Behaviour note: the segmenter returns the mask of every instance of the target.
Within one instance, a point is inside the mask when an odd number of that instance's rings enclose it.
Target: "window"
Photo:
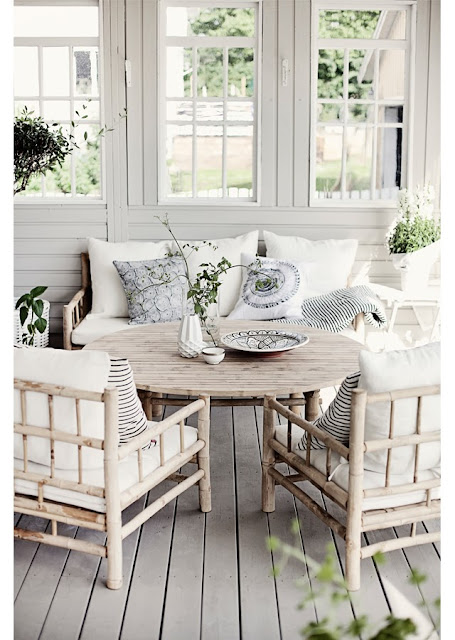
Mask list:
[[[14,89],[16,115],[26,108],[52,125],[62,126],[62,130],[73,134],[79,147],[65,160],[62,168],[58,167],[44,176],[34,176],[21,196],[64,198],[102,198],[101,161],[102,149],[101,139],[98,133],[101,129],[99,35],[99,3],[85,3],[78,6],[58,6],[49,2],[47,7],[44,3],[32,6],[22,4],[15,7]]]
[[[323,204],[360,201],[395,201],[398,190],[406,184],[406,166],[409,118],[410,46],[412,20],[411,7],[401,3],[399,9],[381,8],[381,3],[365,5],[365,10],[337,8],[332,4],[320,2],[314,6],[313,30],[316,35],[313,40],[311,190],[311,204]]]
[[[161,137],[160,200],[191,199],[213,199],[229,201],[256,200],[257,183],[258,61],[258,3],[237,2],[220,7],[206,2],[201,2],[202,7],[163,1],[161,20],[161,39],[160,133]]]

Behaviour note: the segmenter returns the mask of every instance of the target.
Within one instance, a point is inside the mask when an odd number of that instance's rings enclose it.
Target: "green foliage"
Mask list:
[[[77,145],[72,134],[66,134],[57,124],[49,125],[40,117],[33,116],[33,112],[24,107],[20,114],[14,119],[14,195],[25,190],[31,177],[37,174],[45,175],[47,171],[52,170],[57,166],[61,167],[65,159]]]
[[[274,577],[280,574],[290,559],[294,558],[308,568],[308,580],[299,583],[304,592],[298,608],[314,607],[314,603],[320,598],[329,599],[332,604],[330,615],[322,619],[309,622],[300,631],[300,636],[305,640],[343,640],[360,637],[364,640],[407,640],[414,636],[417,630],[415,623],[409,618],[399,618],[393,615],[387,616],[379,628],[373,629],[367,615],[357,615],[358,609],[356,605],[356,618],[350,622],[339,622],[337,615],[337,605],[351,599],[345,582],[337,568],[337,555],[333,544],[327,545],[327,553],[322,563],[318,563],[303,553],[301,546],[298,520],[295,520],[292,527],[296,540],[295,545],[286,544],[276,537],[267,537],[267,546],[273,554],[274,569],[273,573]],[[427,578],[417,570],[412,570],[410,583],[418,586]],[[384,561],[384,554],[375,554],[374,558],[379,564]],[[440,607],[439,600],[435,600],[432,605],[437,611]],[[432,624],[435,631],[439,631],[439,621]],[[428,609],[428,604],[423,598],[423,603]],[[431,614],[432,619],[437,619],[437,615]]]
[[[31,346],[34,344],[34,338],[37,331],[42,334],[46,330],[47,324],[47,320],[42,317],[44,306],[43,300],[39,298],[48,288],[45,286],[37,286],[28,293],[22,295],[16,302],[15,308],[19,310],[20,321],[22,328],[27,322],[26,331],[23,328],[22,336],[22,343]],[[36,321],[34,319],[36,315]]]

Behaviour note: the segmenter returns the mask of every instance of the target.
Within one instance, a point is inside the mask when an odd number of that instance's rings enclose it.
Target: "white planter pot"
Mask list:
[[[199,317],[195,314],[188,315],[184,315],[182,318],[179,330],[178,339],[178,350],[181,356],[191,358],[198,356],[205,346],[202,336],[202,332]]]
[[[431,269],[439,257],[440,253],[440,240],[412,253],[391,254],[393,266],[401,272],[401,287],[403,291],[417,293],[427,286]]]
[[[49,320],[50,304],[48,300],[43,300],[43,312],[42,317],[47,320],[47,325],[45,330],[42,334],[37,331],[34,337],[33,346],[44,348],[48,346],[49,342]],[[25,325],[21,327],[19,309],[14,309],[14,344],[22,344],[22,334],[27,332],[26,326],[30,322],[31,314],[30,310]],[[19,298],[17,296],[14,300],[14,307]]]

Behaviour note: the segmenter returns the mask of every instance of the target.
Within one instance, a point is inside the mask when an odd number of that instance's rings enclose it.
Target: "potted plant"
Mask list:
[[[439,257],[441,229],[440,222],[433,217],[433,211],[434,189],[430,184],[421,188],[417,187],[414,192],[404,189],[400,190],[398,198],[398,216],[394,221],[387,237],[387,245],[394,267],[401,272],[401,286],[404,291],[418,291],[427,285],[431,268]]]
[[[15,305],[18,315],[15,320],[16,324],[15,329],[15,343],[21,343],[30,346],[46,347],[49,342],[49,311],[50,305],[48,301],[39,297],[47,290],[47,286],[38,286],[33,288],[30,292],[22,295],[16,300]]]

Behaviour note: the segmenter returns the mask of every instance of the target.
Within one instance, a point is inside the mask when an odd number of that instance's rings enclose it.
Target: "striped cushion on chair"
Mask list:
[[[326,432],[343,444],[348,445],[350,432],[350,422],[352,390],[358,387],[360,376],[360,371],[347,376],[341,385],[334,399],[322,416],[316,419],[313,423],[315,426]],[[316,438],[311,437],[311,449],[323,449],[327,446]],[[307,433],[305,432],[298,446],[301,451],[307,449]]]
[[[119,410],[118,414],[119,426],[119,445],[124,444],[136,436],[148,429],[148,424],[147,419],[138,396],[131,367],[126,358],[110,358],[111,363],[108,380],[108,384],[117,388],[119,396],[118,404]],[[142,448],[147,449],[156,444],[155,439]]]

